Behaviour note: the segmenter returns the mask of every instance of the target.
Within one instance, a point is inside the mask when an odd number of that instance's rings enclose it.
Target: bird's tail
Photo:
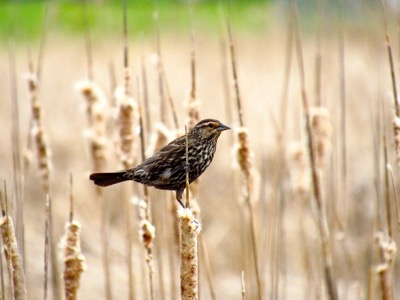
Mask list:
[[[124,171],[120,171],[122,172],[102,173],[94,173],[90,175],[90,180],[93,180],[96,185],[104,187],[112,185],[129,180],[130,179],[122,175],[126,172]]]

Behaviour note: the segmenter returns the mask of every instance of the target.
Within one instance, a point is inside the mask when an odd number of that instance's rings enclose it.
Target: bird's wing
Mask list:
[[[160,153],[166,153],[172,151],[177,148],[181,147],[186,144],[186,136],[184,135],[172,141],[168,144],[159,150]]]
[[[146,168],[147,170],[155,168],[159,165],[160,159],[162,160],[165,156],[170,156],[169,153],[179,152],[180,148],[185,144],[186,140],[185,136],[182,136],[172,141],[168,144],[162,148],[152,156],[143,161],[136,169]]]

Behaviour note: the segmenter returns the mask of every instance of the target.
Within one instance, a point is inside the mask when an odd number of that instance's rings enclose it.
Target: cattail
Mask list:
[[[11,271],[14,299],[19,300],[26,299],[26,291],[25,276],[24,272],[22,259],[19,254],[12,219],[8,216],[3,216],[0,221],[0,228],[3,244],[4,254],[7,261],[10,266],[11,266],[10,271]]]
[[[119,124],[119,138],[120,136],[118,156],[121,162],[125,169],[133,166],[133,160],[135,131],[134,129],[137,123],[138,119],[138,106],[136,100],[132,97],[127,94],[126,88],[124,89],[117,89],[115,97],[116,97],[118,110],[118,115],[117,119]]]
[[[293,144],[290,148],[288,156],[289,156],[289,168],[291,180],[292,187],[294,191],[302,197],[302,198],[310,193],[310,188],[311,180],[309,172],[309,166],[307,158],[306,147],[301,144]]]
[[[387,300],[394,299],[393,294],[393,264],[397,253],[397,249],[396,244],[392,238],[385,236],[382,232],[378,232],[375,236],[375,242],[378,248],[380,257],[380,263],[376,267],[376,272],[379,274],[381,286],[382,299]]]
[[[329,112],[326,108],[322,107],[310,107],[310,123],[313,136],[316,153],[316,161],[317,165],[321,170],[325,165],[325,163],[331,149],[331,143],[330,139],[332,134],[332,125],[330,121],[330,116]]]
[[[198,299],[198,272],[197,237],[201,230],[201,226],[195,219],[191,210],[187,208],[179,208],[178,214],[180,229],[180,267],[181,289],[181,300]]]
[[[89,128],[84,132],[89,142],[90,152],[93,163],[93,172],[99,172],[104,169],[107,156],[107,150],[106,123],[107,99],[105,94],[99,86],[93,82],[88,80],[83,80],[76,83],[76,88],[82,95],[86,102],[86,111]]]
[[[138,204],[139,212],[139,217],[140,221],[139,226],[139,234],[144,245],[146,249],[147,249],[151,248],[155,237],[156,230],[153,224],[148,219],[147,203],[144,199],[140,199],[135,201],[134,202]]]
[[[238,127],[236,131],[238,139],[236,149],[236,154],[237,162],[241,170],[247,179],[251,179],[253,175],[253,160],[254,154],[250,148],[249,143],[248,133],[248,129],[244,127]]]
[[[49,192],[50,160],[50,153],[45,132],[41,123],[41,107],[37,98],[38,88],[38,80],[36,74],[32,73],[28,73],[26,76],[31,103],[32,115],[32,123],[31,132],[34,142],[36,146],[36,153],[40,175],[42,179],[42,185],[45,192],[47,195]]]
[[[201,100],[193,95],[192,91],[187,98],[186,102],[185,103],[185,107],[187,111],[188,116],[188,120],[187,122],[189,132],[200,120],[200,112]]]
[[[395,146],[397,162],[400,168],[400,117],[395,116],[393,120],[393,128],[394,132]]]
[[[159,150],[165,145],[169,142],[176,138],[176,134],[172,131],[167,128],[164,123],[156,123],[155,126],[155,132],[152,134],[149,145],[147,148],[146,152],[146,156],[149,157]]]
[[[73,221],[67,223],[65,235],[63,239],[64,257],[65,268],[63,276],[65,285],[65,295],[66,299],[77,299],[78,290],[80,285],[80,279],[81,273],[86,269],[85,263],[85,259],[81,252],[80,241],[80,229],[81,225],[77,221],[73,220]]]

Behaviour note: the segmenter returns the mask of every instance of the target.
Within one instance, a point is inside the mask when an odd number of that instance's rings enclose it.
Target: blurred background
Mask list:
[[[127,1],[127,15],[131,96],[137,100],[144,98],[146,77],[148,100],[145,113],[146,148],[159,131],[161,124],[170,130],[170,138],[177,135],[168,96],[174,101],[181,134],[189,119],[187,106],[192,85],[191,52],[195,53],[196,103],[201,118],[216,118],[233,128],[220,137],[214,161],[200,179],[198,191],[195,195],[201,209],[202,239],[200,246],[200,299],[217,299],[242,299],[242,287],[244,282],[247,299],[258,299],[257,272],[261,281],[263,299],[328,299],[324,281],[318,215],[312,191],[304,122],[294,22],[290,1],[184,1],[160,0],[156,1]],[[75,202],[75,219],[81,223],[81,246],[87,268],[82,274],[79,292],[80,299],[149,299],[149,283],[144,251],[138,233],[139,222],[138,199],[143,197],[141,186],[127,183],[104,190],[104,205],[88,176],[93,170],[88,134],[87,105],[77,83],[89,79],[102,90],[107,100],[104,111],[106,133],[104,170],[115,171],[123,168],[117,156],[118,124],[115,90],[124,83],[123,46],[123,3],[119,1],[20,1],[0,1],[0,179],[7,184],[10,209],[15,222],[19,211],[23,210],[25,271],[29,298],[36,299],[43,296],[45,205],[46,196],[31,134],[32,122],[31,93],[28,89],[27,74],[40,72],[36,94],[41,108],[41,120],[50,154],[49,193],[52,200],[54,239],[58,245],[69,217],[70,174],[73,174],[73,191]],[[394,115],[392,82],[386,45],[383,6],[379,1],[346,1],[304,0],[297,3],[304,63],[305,86],[310,106],[322,106],[324,119],[325,155],[321,169],[322,197],[325,204],[336,284],[340,299],[385,299],[380,287],[381,246],[377,241],[377,233],[397,243],[399,236],[396,206],[399,179],[392,125]],[[150,190],[152,217],[156,230],[153,253],[155,299],[179,299],[179,269],[175,235],[176,223],[175,201],[169,192]],[[228,19],[232,30],[242,107],[250,144],[254,181],[252,196],[254,215],[253,220],[245,203],[244,179],[237,162],[237,137],[239,125],[227,27]],[[399,1],[384,1],[396,75],[399,70]],[[126,199],[130,200],[132,245],[133,285],[129,285],[126,242],[128,238],[124,216]],[[106,297],[102,238],[105,234],[108,238],[109,293]],[[393,295],[400,295],[397,260],[389,261]],[[16,140],[12,133],[18,120],[21,170],[15,170]],[[136,119],[133,158],[138,163],[141,159]],[[393,177],[388,175],[384,158],[384,137],[387,141],[387,154]],[[59,279],[63,268],[62,249],[57,246],[59,271]],[[256,251],[252,245],[250,223],[255,223]],[[160,61],[163,67],[164,97],[160,93]],[[17,193],[16,179],[20,174],[22,195]],[[57,298],[50,283],[50,299]],[[389,235],[388,214],[394,231]],[[385,175],[389,176],[389,185],[385,185]],[[107,226],[102,225],[102,210]],[[256,252],[258,269],[253,263]],[[392,206],[384,206],[388,197]]]

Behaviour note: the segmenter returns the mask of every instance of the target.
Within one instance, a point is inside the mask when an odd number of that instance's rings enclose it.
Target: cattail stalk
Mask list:
[[[150,295],[151,299],[155,299],[154,275],[153,256],[153,243],[155,236],[155,227],[152,223],[151,216],[151,209],[148,188],[145,184],[143,187],[144,193],[144,198],[139,207],[139,214],[140,218],[139,229],[139,233],[144,247],[146,252],[146,261],[148,268],[149,281],[150,289]],[[141,150],[142,160],[145,161],[145,137],[144,132],[143,111],[141,105],[139,101],[138,109],[139,107],[139,122],[140,130]]]
[[[65,267],[64,271],[63,276],[65,287],[65,295],[66,299],[71,300],[78,299],[78,291],[80,284],[80,278],[81,274],[85,269],[85,261],[84,257],[81,252],[80,243],[80,228],[81,226],[79,222],[74,220],[67,222],[66,226],[66,230],[64,238],[64,261]]]
[[[387,172],[388,172],[390,176],[393,194],[394,197],[393,197],[396,214],[396,218],[397,228],[400,233],[400,209],[397,196],[396,196],[397,194],[395,186],[395,182],[392,168],[390,163],[388,163],[386,164]]]
[[[312,176],[314,199],[315,200],[318,214],[317,219],[321,245],[323,264],[325,282],[327,289],[329,299],[334,300],[338,299],[338,294],[333,269],[333,258],[329,240],[329,231],[325,207],[322,197],[321,182],[320,173],[317,166],[317,157],[313,134],[312,133],[310,110],[305,85],[305,80],[300,30],[298,22],[297,10],[294,2],[292,2],[292,8],[294,16],[296,35],[296,43],[298,58],[300,76],[302,101],[306,126],[306,132],[308,140],[308,148],[310,164]]]
[[[394,261],[397,251],[396,243],[394,241],[391,237],[385,235],[381,232],[377,233],[375,238],[375,242],[379,251],[380,260],[380,264],[376,266],[376,271],[379,276],[381,289],[382,300],[390,300],[394,299],[394,295],[393,274],[393,267]]]
[[[64,251],[64,261],[65,267],[63,275],[64,282],[65,288],[65,296],[67,300],[74,300],[78,299],[78,292],[80,284],[80,277],[82,272],[86,269],[85,260],[84,256],[81,252],[80,241],[80,230],[81,226],[79,222],[74,219],[74,205],[73,188],[72,173],[70,176],[70,207],[69,220],[66,224],[66,230],[65,234],[63,238],[62,244]]]
[[[395,144],[395,149],[396,153],[397,163],[400,169],[400,104],[398,98],[395,69],[393,56],[387,22],[387,15],[386,8],[385,4],[383,0],[381,2],[384,17],[384,21],[385,37],[386,45],[388,56],[392,85],[394,104],[395,116],[393,121],[393,125]]]
[[[88,128],[84,131],[89,143],[90,155],[92,159],[92,168],[93,172],[100,172],[104,171],[107,159],[107,147],[106,124],[106,120],[107,116],[106,112],[108,107],[105,93],[96,83],[89,79],[90,80],[83,80],[77,83],[76,86],[86,102],[86,112],[88,123]],[[96,187],[97,198],[101,201],[101,227],[102,260],[104,275],[106,299],[112,299],[111,281],[108,246],[109,242],[108,235],[107,210],[107,203],[101,188]],[[88,70],[89,76],[92,76],[92,71]],[[91,62],[87,68],[91,69]],[[90,52],[87,57],[91,57]],[[88,51],[91,49],[88,45]]]
[[[178,213],[180,233],[180,280],[181,300],[193,300],[198,299],[198,242],[197,237],[201,230],[201,226],[199,222],[195,220],[194,215],[190,207],[189,190],[189,170],[186,171],[186,208],[179,208]],[[185,125],[186,139],[186,163],[187,165],[189,160],[188,153],[188,149],[187,128]]]
[[[0,233],[2,238],[3,246],[4,253],[6,260],[11,268],[9,268],[10,273],[10,277],[12,277],[12,289],[13,299],[20,300],[26,299],[26,289],[25,274],[23,268],[23,263],[19,253],[12,220],[8,215],[4,214],[0,220]]]
[[[160,101],[160,116],[161,122],[165,124],[166,122],[165,97],[167,99],[171,109],[174,124],[177,131],[179,128],[179,124],[178,117],[175,106],[174,101],[170,93],[169,86],[165,70],[163,63],[163,60],[161,51],[160,30],[158,14],[158,6],[156,12],[154,15],[156,26],[156,33],[157,55],[157,64],[158,78]]]
[[[28,84],[29,96],[31,104],[32,114],[32,125],[31,132],[36,148],[36,152],[39,170],[41,176],[42,182],[42,186],[46,194],[49,194],[50,161],[50,152],[46,138],[45,132],[41,122],[41,116],[42,112],[40,104],[38,100],[38,78],[36,74],[31,71],[26,75],[26,79]]]
[[[213,275],[209,258],[208,251],[205,239],[203,234],[201,234],[200,236],[199,234],[199,239],[201,248],[202,260],[204,264],[205,269],[207,281],[210,289],[210,299],[214,300],[218,299],[216,297],[216,293],[214,283],[214,279]],[[195,216],[197,219],[196,215],[195,213]]]
[[[38,97],[39,88],[40,68],[35,73],[31,65],[29,72],[26,76],[26,78],[28,85],[28,93],[30,100],[32,113],[31,132],[34,146],[35,146],[39,172],[41,177],[43,191],[46,195],[50,195],[50,180],[51,158],[51,152],[47,140],[47,136],[42,123],[42,111]],[[54,234],[52,231],[50,240],[51,246],[51,262],[52,274],[53,296],[58,299],[61,299],[61,285],[57,261],[58,261],[56,249],[54,242]]]
[[[253,257],[257,287],[257,294],[258,300],[262,298],[262,294],[261,274],[259,264],[259,259],[257,241],[256,233],[255,214],[253,205],[254,199],[254,177],[253,154],[250,148],[247,129],[244,125],[242,105],[237,72],[235,51],[229,19],[227,25],[228,29],[229,47],[230,51],[232,72],[239,122],[240,126],[237,130],[238,142],[237,149],[237,157],[240,168],[245,178],[245,203],[249,211],[250,233],[250,237],[252,245]]]
[[[200,224],[194,219],[194,216],[190,208],[179,208],[178,213],[181,239],[180,244],[180,274],[181,300],[189,300],[198,299],[198,264],[197,241],[197,237],[200,232],[201,228]]]
[[[241,276],[241,282],[242,290],[241,292],[242,300],[246,300],[246,295],[245,280],[244,271],[242,271]]]
[[[44,300],[47,300],[48,296],[48,267],[49,263],[50,245],[50,198],[47,194],[46,200],[45,213],[45,238],[44,259]]]

